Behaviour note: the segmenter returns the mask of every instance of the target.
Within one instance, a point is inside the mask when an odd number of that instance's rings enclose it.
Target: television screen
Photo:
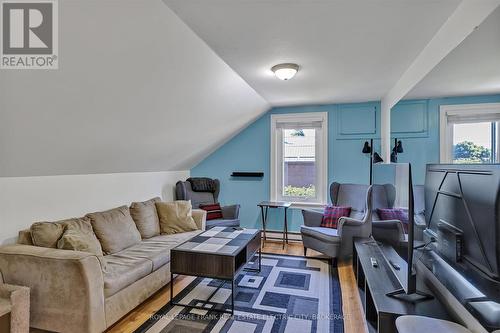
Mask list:
[[[500,281],[500,222],[499,217],[500,165],[496,164],[484,165],[436,164],[427,166],[425,188],[425,213],[428,229],[425,233],[427,239],[435,239],[434,248],[444,259],[453,264],[466,265],[485,274],[490,278]]]

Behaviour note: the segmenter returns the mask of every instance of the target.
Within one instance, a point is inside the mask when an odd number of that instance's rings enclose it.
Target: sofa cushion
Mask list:
[[[66,222],[64,232],[57,244],[57,248],[61,249],[88,252],[92,253],[98,256],[102,256],[103,254],[101,246],[94,232],[89,219],[76,219],[67,223]]]
[[[130,214],[129,209],[126,205],[106,211],[87,214],[91,221],[92,226],[96,235],[100,242],[104,253],[107,254],[113,254],[138,243],[141,241],[141,236]]]
[[[61,237],[64,231],[64,223],[75,219],[68,219],[70,220],[65,220],[53,222],[39,222],[33,223],[30,229],[33,245],[41,247],[53,248],[57,248],[57,242]]]
[[[186,241],[202,232],[200,229],[196,231],[167,235],[160,235],[144,240],[140,243],[122,251],[120,254],[125,254],[131,257],[147,259],[151,261],[153,266],[153,271],[155,271],[170,261],[170,249]]]
[[[312,227],[304,226],[305,225],[301,226],[301,234],[316,238],[320,240],[325,242],[336,243],[340,242],[340,238],[337,233],[337,229],[321,227]]]
[[[178,200],[173,202],[157,202],[156,205],[157,210],[160,221],[160,229],[162,234],[172,234],[198,230],[198,228],[192,217],[192,211],[191,202],[189,201]]]
[[[142,202],[135,202],[131,203],[130,208],[130,213],[143,239],[146,239],[160,234],[160,228],[158,215],[156,210],[155,203],[162,200],[158,197]]]
[[[239,219],[221,219],[219,220],[214,220],[206,221],[206,228],[207,230],[217,226],[226,227],[238,227],[240,226],[240,222]]]
[[[144,258],[135,257],[131,255],[125,250],[105,257],[106,265],[103,267],[104,289],[104,296],[109,297],[128,286],[151,273],[153,268],[152,261]]]

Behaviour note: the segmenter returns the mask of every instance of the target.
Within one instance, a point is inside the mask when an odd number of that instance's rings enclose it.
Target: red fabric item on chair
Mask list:
[[[320,225],[322,227],[332,228],[336,229],[337,228],[338,220],[340,217],[349,217],[351,212],[351,207],[339,206],[330,206],[330,205],[325,207],[322,221]]]
[[[219,203],[214,203],[216,204],[208,204],[200,205],[199,208],[203,210],[207,211],[207,216],[206,220],[222,219],[223,217],[221,207]]]

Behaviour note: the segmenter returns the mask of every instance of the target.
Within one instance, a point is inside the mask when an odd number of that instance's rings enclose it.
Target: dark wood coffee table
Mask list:
[[[243,229],[239,230],[236,228],[214,227],[171,249],[171,261],[170,304],[191,308],[205,310],[234,314],[234,280],[236,275],[242,270],[260,272],[261,266],[261,239],[260,230],[254,229]],[[223,281],[201,306],[181,304],[176,301],[173,294],[174,274],[205,277]],[[215,309],[216,303],[209,301],[227,281],[231,281],[231,311],[224,309]],[[245,268],[247,262],[258,252],[259,255],[258,268]],[[208,304],[214,306],[209,309],[204,306]]]

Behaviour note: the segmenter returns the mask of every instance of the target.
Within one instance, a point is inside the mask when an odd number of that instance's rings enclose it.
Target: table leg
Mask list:
[[[284,208],[284,218],[283,235],[283,250],[285,247],[285,242],[286,244],[288,243],[287,224],[287,208]]]
[[[231,305],[231,314],[234,315],[234,280],[235,279],[231,280],[231,302],[232,300]]]
[[[259,270],[257,271],[261,272],[261,266],[262,252],[260,247],[259,250]]]
[[[266,240],[266,223],[267,215],[267,211],[266,209],[266,214],[264,214],[264,207],[262,206],[260,206],[261,209],[262,225],[264,237],[264,243]]]
[[[172,273],[171,272],[170,288],[170,305],[173,305],[173,291],[174,287],[173,289],[174,279],[174,274]]]

